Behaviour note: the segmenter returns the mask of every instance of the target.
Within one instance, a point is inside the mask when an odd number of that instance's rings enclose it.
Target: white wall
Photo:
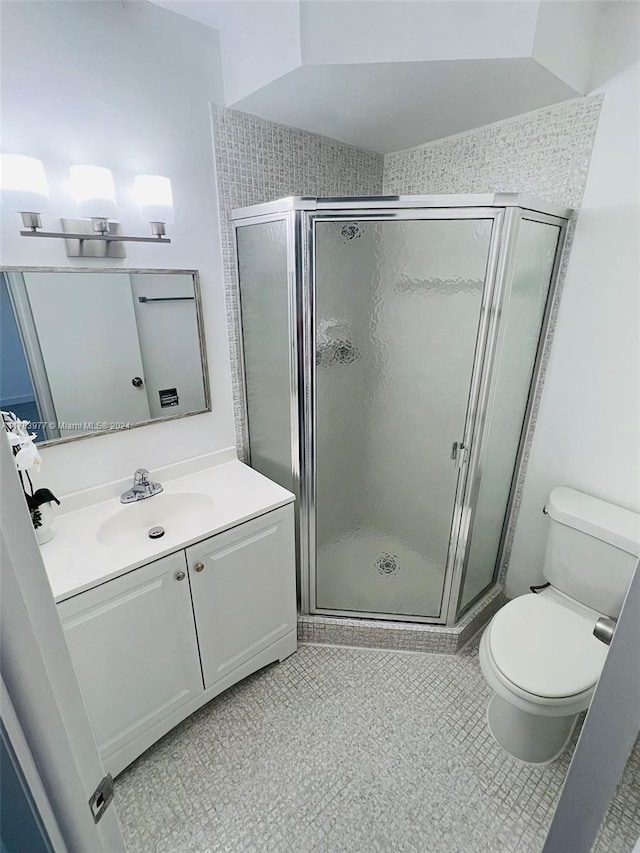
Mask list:
[[[601,3],[590,0],[543,0],[539,5],[532,55],[540,63],[577,91],[585,95],[589,90],[591,82],[593,52]]]
[[[224,24],[216,24],[221,32],[221,42],[225,80],[225,96],[227,104],[232,104],[256,89],[286,73],[299,65],[301,61],[299,27],[299,11],[298,4],[289,0],[270,0],[266,3],[247,0],[233,0],[219,5],[226,7]]]
[[[63,187],[70,164],[86,162],[110,167],[113,171],[124,233],[148,233],[127,193],[135,174],[147,172],[165,175],[172,179],[176,222],[170,227],[171,245],[126,244],[128,257],[121,261],[89,261],[66,258],[62,241],[19,238],[19,217],[5,210],[2,216],[2,263],[7,265],[193,268],[200,269],[214,412],[118,434],[92,438],[43,450],[44,467],[40,479],[60,494],[131,474],[139,465],[152,469],[179,459],[220,449],[234,444],[231,394],[217,205],[208,103],[223,101],[219,48],[216,31],[148,3],[80,0],[73,2],[9,2],[2,2],[2,103],[3,151],[41,157],[50,181],[52,215],[44,223],[55,228],[56,217],[74,212]]]
[[[174,11],[215,28],[220,32],[221,49],[224,73],[225,104],[230,105],[295,68],[301,64],[300,34],[300,0],[152,0],[155,4]]]
[[[303,61],[307,64],[324,63],[403,62],[464,59],[525,57],[531,55],[539,6],[538,0],[522,0],[518,3],[465,1],[459,2],[435,2],[427,0],[344,0],[335,3],[323,0],[304,0],[301,4],[301,41]]]
[[[549,492],[555,485],[567,485],[635,511],[640,510],[640,360],[639,341],[640,297],[638,283],[640,279],[640,175],[638,155],[640,148],[640,65],[638,61],[638,3],[607,3],[599,27],[595,80],[606,81],[598,90],[605,93],[581,212],[570,259],[557,328],[537,424],[507,578],[508,595],[526,593],[528,586],[540,580],[547,524],[540,511]],[[635,53],[635,62],[618,71],[621,60],[627,61]]]

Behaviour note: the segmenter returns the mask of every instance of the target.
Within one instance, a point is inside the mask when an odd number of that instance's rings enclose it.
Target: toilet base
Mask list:
[[[488,705],[487,714],[487,722],[489,730],[495,741],[512,756],[524,762],[536,764],[546,764],[558,758],[567,746],[579,715],[575,714],[567,716],[541,716],[528,713],[514,706],[495,693]]]

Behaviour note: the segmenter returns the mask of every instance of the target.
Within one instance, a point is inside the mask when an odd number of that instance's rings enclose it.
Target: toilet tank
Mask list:
[[[566,487],[557,487],[551,492],[546,508],[550,522],[543,568],[544,577],[556,588],[569,596],[599,612],[614,617],[618,616],[640,552],[640,515]]]

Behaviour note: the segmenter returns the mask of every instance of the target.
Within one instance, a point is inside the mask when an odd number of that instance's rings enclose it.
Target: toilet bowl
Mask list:
[[[549,522],[543,572],[548,583],[542,592],[523,595],[510,601],[498,611],[484,631],[480,646],[480,665],[485,678],[494,693],[487,710],[487,724],[492,737],[511,755],[523,761],[542,764],[556,759],[567,745],[579,714],[587,709],[606,659],[608,647],[592,634],[601,615],[617,618],[640,551],[640,515],[568,488],[560,487],[552,491],[545,509]]]
[[[587,708],[606,658],[607,647],[593,636],[593,628],[600,615],[551,590],[548,594],[522,596],[511,601],[499,611],[485,630],[480,645],[480,665],[486,680],[494,692],[487,711],[487,723],[490,732],[499,745],[516,758],[531,763],[546,763],[558,757],[567,745],[580,713]]]

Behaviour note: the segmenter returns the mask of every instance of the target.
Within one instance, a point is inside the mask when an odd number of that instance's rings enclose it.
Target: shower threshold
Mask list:
[[[486,624],[494,614],[506,601],[502,586],[495,586],[472,607],[455,625],[449,626],[377,619],[302,614],[298,614],[298,641],[302,643],[434,653],[454,654],[461,650]]]

